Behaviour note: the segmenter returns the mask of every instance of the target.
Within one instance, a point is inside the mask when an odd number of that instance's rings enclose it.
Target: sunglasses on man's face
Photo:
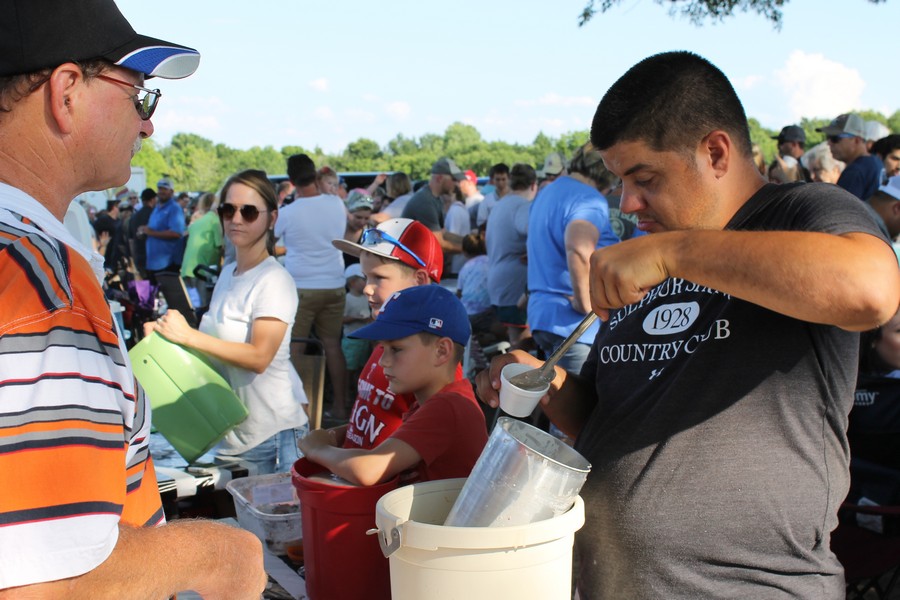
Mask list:
[[[843,134],[828,136],[827,140],[833,144],[839,143],[841,139],[844,139],[854,137],[852,134],[843,133]]]
[[[218,210],[219,216],[224,220],[228,221],[232,220],[237,212],[239,212],[244,223],[252,223],[256,221],[261,212],[270,212],[267,210],[260,211],[255,205],[245,205],[238,207],[235,205],[227,202],[219,205]]]
[[[105,75],[96,75],[97,78],[105,81],[130,87],[138,91],[143,92],[143,96],[136,95],[131,98],[141,119],[145,121],[151,118],[155,110],[161,94],[160,89],[148,89],[129,82],[118,79]]]

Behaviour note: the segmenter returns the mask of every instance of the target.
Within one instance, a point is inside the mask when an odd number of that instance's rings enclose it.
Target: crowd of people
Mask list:
[[[302,455],[357,486],[397,479],[403,484],[468,476],[487,441],[486,409],[497,407],[501,368],[512,361],[538,367],[591,311],[601,316],[556,365],[556,377],[532,420],[570,443],[594,466],[583,489],[585,525],[576,538],[579,598],[844,597],[843,571],[828,542],[851,483],[851,456],[897,469],[900,273],[900,136],[846,112],[819,129],[827,142],[807,149],[804,129],[788,124],[777,137],[779,155],[766,165],[751,144],[745,112],[725,73],[688,51],[657,54],[633,66],[610,87],[596,109],[588,142],[568,157],[553,151],[541,165],[496,163],[486,187],[449,157],[439,157],[420,186],[401,172],[380,174],[367,189],[346,189],[338,173],[300,153],[287,159],[288,181],[276,186],[258,169],[234,173],[219,191],[192,198],[166,176],[139,195],[122,186],[138,141],[151,135],[160,91],[146,88],[144,79],[188,77],[200,64],[195,49],[136,34],[111,0],[86,0],[58,12],[19,2],[11,35],[0,38],[0,307],[0,415],[5,431],[0,452],[0,596],[167,597],[188,588],[213,597],[257,598],[266,580],[259,540],[242,530],[203,520],[165,522],[148,445],[151,414],[143,390],[132,377],[124,332],[116,325],[104,289],[115,277],[151,281],[173,272],[185,282],[198,313],[164,312],[142,329],[209,356],[250,412],[214,449],[216,456],[248,462],[258,474],[285,471]],[[330,387],[329,427],[311,431],[295,360],[313,339],[322,344]],[[95,188],[116,190],[93,224],[72,197]],[[487,340],[506,340],[511,350],[487,362],[480,350]],[[217,272],[215,287],[204,285],[203,268]]]

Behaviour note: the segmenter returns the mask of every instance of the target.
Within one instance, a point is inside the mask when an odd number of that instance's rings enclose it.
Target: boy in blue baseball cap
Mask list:
[[[332,430],[316,430],[299,442],[300,449],[308,459],[327,468],[340,477],[359,485],[372,485],[389,480],[400,474],[402,484],[468,476],[487,442],[487,430],[483,413],[467,380],[457,380],[456,371],[471,333],[469,322],[465,309],[453,293],[437,284],[410,288],[394,293],[374,322],[352,333],[352,337],[376,341],[384,349],[380,362],[393,394],[414,394],[416,401],[403,417],[403,423],[387,440],[371,450],[338,447],[337,437]]]

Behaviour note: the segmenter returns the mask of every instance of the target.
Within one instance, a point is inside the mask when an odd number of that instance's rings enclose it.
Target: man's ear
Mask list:
[[[734,147],[729,135],[725,131],[719,130],[714,130],[703,139],[701,143],[701,149],[717,178],[723,177],[728,171],[732,157]]]
[[[416,285],[427,285],[431,283],[430,276],[427,271],[423,268],[416,269],[415,277]]]
[[[48,84],[49,106],[51,116],[61,132],[65,134],[70,134],[74,130],[73,119],[73,113],[74,104],[83,98],[79,87],[84,81],[84,76],[80,67],[73,63],[64,63],[52,71]]]

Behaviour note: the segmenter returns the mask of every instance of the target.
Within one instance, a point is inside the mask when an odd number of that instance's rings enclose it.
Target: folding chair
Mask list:
[[[855,458],[851,462],[851,491],[841,508],[839,525],[831,535],[831,548],[845,568],[847,599],[877,598],[887,600],[900,581],[900,471]]]
[[[301,355],[291,351],[292,362],[300,377],[309,403],[308,407],[310,424],[310,429],[317,429],[321,427],[323,413],[325,372],[325,362],[324,347],[318,339],[310,338],[291,338],[291,345],[302,343],[306,345],[306,352]]]
[[[872,506],[844,503],[841,508],[843,515],[842,521],[831,536],[831,547],[844,567],[848,600],[874,597],[883,600],[888,600],[900,579],[900,536],[872,531],[859,525],[856,518],[862,514],[887,519],[891,518],[900,519],[900,506]]]

